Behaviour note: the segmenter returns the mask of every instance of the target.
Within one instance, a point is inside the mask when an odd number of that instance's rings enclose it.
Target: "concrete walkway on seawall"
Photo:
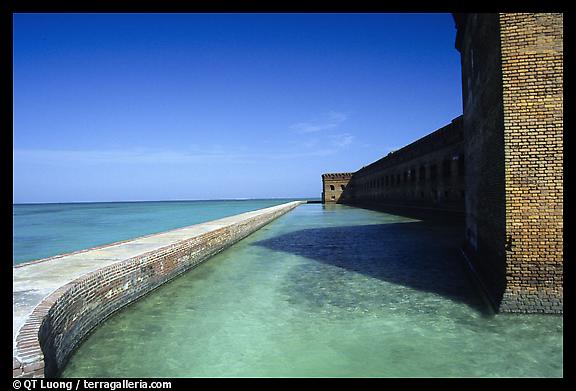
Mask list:
[[[284,209],[288,211],[306,201],[295,201],[279,205],[173,230],[106,245],[18,265],[13,266],[13,351],[16,355],[16,338],[21,328],[25,323],[37,305],[56,290],[82,276],[107,266],[127,260],[136,256],[184,241],[221,228],[233,225],[258,216],[279,211]]]

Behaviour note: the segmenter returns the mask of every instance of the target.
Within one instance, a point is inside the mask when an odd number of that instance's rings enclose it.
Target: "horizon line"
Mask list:
[[[43,202],[13,202],[12,206],[13,205],[24,205],[59,204],[93,203],[127,203],[150,202],[183,202],[206,201],[246,201],[269,200],[296,199],[294,200],[308,199],[313,200],[317,199],[321,199],[321,197],[269,197],[267,198],[225,198],[203,199],[180,199],[158,200],[123,200],[101,201],[65,201]]]

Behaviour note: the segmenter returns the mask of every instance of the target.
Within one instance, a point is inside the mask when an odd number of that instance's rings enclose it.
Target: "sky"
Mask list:
[[[227,14],[14,14],[13,41],[13,203],[270,198],[320,198],[322,174],[328,172],[353,172],[445,125],[462,113],[460,57],[454,46],[456,30],[451,14]]]

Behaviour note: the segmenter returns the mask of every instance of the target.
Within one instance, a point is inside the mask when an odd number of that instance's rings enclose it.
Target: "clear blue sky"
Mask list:
[[[14,15],[14,203],[291,197],[320,197],[322,172],[354,171],[450,122],[462,112],[459,55],[454,47],[455,29],[451,14],[18,14]]]

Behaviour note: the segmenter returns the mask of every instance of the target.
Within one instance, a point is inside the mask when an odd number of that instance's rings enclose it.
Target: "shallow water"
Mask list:
[[[13,264],[44,258],[137,237],[169,230],[280,204],[292,200],[284,199],[270,200],[236,200],[190,201],[126,202],[47,204],[13,204]]]
[[[240,242],[110,318],[82,344],[63,372],[62,377],[516,377],[562,377],[563,322],[561,316],[531,315],[491,315],[469,282],[456,247],[460,231],[458,224],[450,221],[421,221],[357,208],[309,204],[300,206]]]

